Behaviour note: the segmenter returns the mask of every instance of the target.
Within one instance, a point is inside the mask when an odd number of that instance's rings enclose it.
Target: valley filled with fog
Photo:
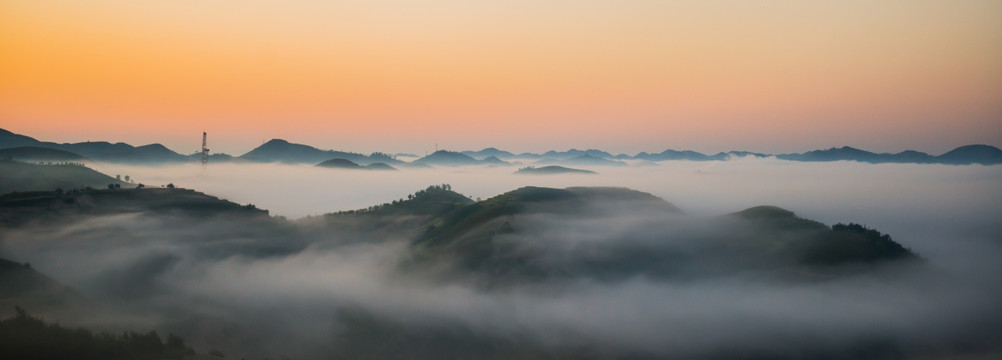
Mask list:
[[[94,163],[93,168],[106,174],[128,174],[136,181],[154,187],[171,183],[243,204],[250,204],[291,219],[339,211],[358,209],[403,198],[417,190],[436,184],[450,184],[452,189],[473,199],[484,199],[524,186],[537,186],[561,188],[576,186],[617,186],[650,193],[674,204],[687,213],[704,216],[721,215],[760,205],[774,205],[794,212],[802,217],[828,223],[855,222],[879,229],[925,256],[947,257],[940,259],[963,267],[971,256],[980,256],[976,248],[971,254],[955,246],[958,240],[976,246],[986,242],[1002,243],[1002,224],[995,217],[1002,212],[1002,166],[910,164],[872,164],[846,161],[815,163],[749,157],[710,162],[676,161],[642,163],[629,167],[591,167],[598,175],[515,175],[516,167],[495,167],[477,166],[404,169],[392,172],[329,169],[306,165],[221,163],[204,168],[197,164],[169,165],[150,167]]]
[[[24,261],[106,306],[99,312],[69,320],[99,328],[152,328],[184,335],[198,349],[220,349],[234,357],[353,358],[554,357],[612,358],[626,356],[685,358],[887,358],[998,354],[1002,349],[1002,290],[996,278],[1002,271],[1002,225],[997,219],[1002,210],[1002,166],[833,163],[803,163],[764,158],[740,158],[712,162],[667,161],[645,166],[587,168],[599,174],[515,175],[516,167],[447,167],[374,171],[333,169],[302,165],[226,163],[202,165],[137,166],[95,163],[88,165],[105,174],[126,176],[153,189],[169,183],[244,205],[250,204],[290,220],[229,214],[203,217],[191,213],[153,210],[90,213],[59,222],[12,227],[3,233],[2,256]],[[393,202],[440,183],[474,200],[494,198],[521,187],[623,187],[649,193],[684,211],[634,193],[615,193],[579,203],[595,213],[559,204],[544,211],[509,214],[462,230],[450,244],[473,244],[485,233],[497,253],[485,259],[502,266],[485,270],[466,261],[480,254],[457,246],[431,247],[435,227],[419,232],[398,231],[421,214],[383,215],[370,224],[364,214],[332,218],[320,215]],[[888,235],[924,260],[831,271],[788,264],[787,254],[762,247],[775,239],[793,239],[820,224],[798,219],[792,228],[765,228],[761,219],[719,218],[757,205],[773,205],[824,224],[859,223]],[[514,265],[506,260],[511,253],[525,257]],[[768,210],[767,216],[784,217],[781,210]]]

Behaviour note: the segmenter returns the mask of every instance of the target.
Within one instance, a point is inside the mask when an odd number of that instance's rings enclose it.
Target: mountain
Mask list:
[[[112,144],[108,142],[83,142],[79,143],[56,145],[58,149],[80,154],[90,159],[100,161],[134,163],[173,162],[183,162],[188,160],[186,156],[179,154],[168,149],[160,144],[152,144],[136,147],[130,145],[125,143],[118,143]]]
[[[639,153],[633,158],[636,159],[652,161],[677,160],[702,161],[716,160],[714,158],[698,152],[686,150],[687,151],[680,151],[668,149],[656,154],[651,154],[644,152]]]
[[[755,207],[734,214],[708,219],[690,218],[673,205],[649,194],[621,188],[579,188],[557,189],[526,187],[479,202],[457,208],[431,221],[413,243],[414,256],[405,271],[430,271],[441,276],[462,278],[491,288],[571,279],[617,280],[640,276],[678,280],[732,275],[749,272],[767,274],[788,281],[808,281],[847,274],[842,265],[876,265],[903,260],[918,260],[917,256],[884,234],[855,224],[829,226],[798,217],[790,211],[775,207]],[[451,270],[444,270],[443,264],[451,264]]]
[[[617,160],[612,160],[602,157],[595,156],[588,154],[584,154],[575,157],[562,159],[558,158],[548,158],[537,161],[533,164],[540,165],[556,164],[578,166],[627,166],[627,163]]]
[[[331,159],[338,158],[350,160],[356,163],[368,163],[366,156],[361,154],[329,150],[321,150],[311,146],[300,144],[291,143],[285,140],[279,139],[272,139],[264,144],[238,157],[241,159],[258,162],[308,163],[316,164]]]
[[[820,162],[848,160],[864,162],[879,162],[885,158],[881,155],[847,146],[839,148],[832,148],[825,150],[814,150],[799,154],[783,154],[777,155],[777,158],[785,160],[801,161]]]
[[[316,165],[319,167],[332,168],[356,170],[361,170],[394,171],[398,169],[384,163],[372,163],[365,166],[360,165],[350,160],[337,158],[335,159],[328,160]]]
[[[80,155],[66,151],[49,148],[30,146],[19,147],[0,149],[0,158],[8,158],[21,161],[44,162],[73,162],[86,161],[87,159]]]
[[[0,194],[6,194],[13,191],[25,192],[32,191],[49,191],[57,189],[67,190],[87,187],[104,188],[111,184],[128,187],[132,186],[79,164],[37,164],[27,163],[6,159],[0,159],[0,184]]]
[[[537,168],[533,166],[522,168],[515,172],[515,174],[528,175],[545,175],[568,174],[596,174],[596,172],[588,170],[570,168],[559,166],[546,166]]]
[[[27,146],[37,146],[41,142],[28,136],[13,133],[4,129],[0,129],[0,148],[24,147]]]
[[[495,156],[490,156],[480,160],[485,164],[486,164],[498,166],[505,166],[510,165],[512,164],[508,162],[503,160]]]
[[[611,154],[601,150],[593,149],[583,150],[573,149],[573,148],[563,152],[554,151],[552,150],[541,155],[545,157],[559,159],[570,159],[585,156],[601,158],[605,159],[615,157]]]
[[[825,150],[816,150],[803,153],[781,154],[775,157],[785,160],[815,162],[840,161],[853,161],[871,163],[950,163],[941,161],[927,153],[910,150],[903,151],[895,154],[887,153],[875,153],[847,146],[839,148],[832,148]],[[961,162],[969,164],[971,162]]]
[[[477,165],[482,164],[482,162],[462,153],[444,150],[440,150],[412,162],[415,164],[420,164],[446,166],[458,166]]]
[[[315,166],[322,167],[330,168],[351,169],[365,169],[362,166],[349,160],[345,159],[338,158],[325,161],[318,164]]]
[[[935,163],[935,158],[927,153],[911,150],[907,150],[894,154],[890,154],[889,158],[893,161],[887,161],[889,162],[906,163]]]
[[[962,146],[934,158],[937,162],[947,164],[978,164],[987,165],[1002,164],[1002,150],[993,146],[985,145],[969,145]]]
[[[365,166],[365,168],[369,170],[382,171],[397,171],[397,169],[390,165],[383,163],[371,163]]]
[[[490,147],[477,151],[462,151],[462,153],[468,156],[479,159],[483,159],[489,157],[495,157],[501,159],[510,159],[516,157],[516,155],[510,152],[497,149],[498,148]]]
[[[48,142],[42,142],[26,136],[14,134],[6,130],[0,129],[0,149],[22,147],[26,146],[59,150],[76,154],[91,160],[99,161],[133,163],[166,162],[179,162],[188,161],[187,157],[172,151],[160,144],[152,144],[136,147],[125,143],[93,142],[69,143],[60,144]]]

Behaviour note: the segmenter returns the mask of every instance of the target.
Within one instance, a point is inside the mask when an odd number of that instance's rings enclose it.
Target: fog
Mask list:
[[[399,272],[398,265],[406,255],[407,239],[345,239],[347,232],[248,233],[243,219],[158,218],[132,214],[92,217],[59,226],[8,229],[0,248],[0,256],[31,262],[34,267],[108,305],[100,315],[85,321],[102,326],[149,327],[180,333],[199,349],[222,348],[229,357],[263,357],[327,358],[351,343],[339,335],[349,323],[344,312],[362,312],[415,333],[440,329],[534,347],[579,350],[600,357],[639,353],[659,357],[758,356],[804,358],[822,354],[836,358],[934,357],[973,354],[998,355],[1002,348],[1002,287],[999,283],[1002,251],[1002,166],[958,166],[902,164],[800,163],[768,159],[744,158],[721,162],[663,162],[656,166],[589,168],[599,175],[524,176],[512,174],[517,168],[467,167],[371,172],[272,164],[223,164],[146,167],[94,164],[98,172],[126,175],[151,187],[171,183],[244,204],[250,203],[291,219],[365,207],[402,198],[429,185],[447,183],[466,196],[485,199],[527,185],[563,188],[573,186],[618,186],[648,192],[672,203],[691,216],[660,218],[613,205],[613,213],[585,220],[544,213],[511,220],[527,232],[527,244],[576,258],[600,244],[613,251],[628,245],[650,250],[692,243],[711,234],[727,237],[740,232],[706,220],[757,205],[775,205],[822,223],[857,222],[888,234],[927,260],[923,265],[887,266],[868,274],[817,282],[787,282],[740,272],[675,281],[643,274],[605,282],[585,276],[556,285],[548,283],[492,289]],[[252,250],[277,242],[287,247],[265,254]],[[708,259],[705,267],[722,267]]]
[[[948,261],[955,266],[964,266],[970,257],[981,253],[968,254],[952,245],[955,241],[974,242],[1001,242],[1002,224],[989,214],[1002,214],[1002,166],[966,166],[911,164],[870,164],[854,162],[797,162],[749,157],[707,162],[675,161],[660,162],[658,166],[616,167],[590,167],[599,175],[514,175],[515,167],[445,167],[434,169],[404,169],[394,172],[365,171],[319,168],[307,165],[257,164],[211,164],[204,169],[199,165],[152,167],[94,164],[94,168],[104,173],[127,175],[151,187],[172,183],[243,204],[251,203],[272,213],[292,218],[361,208],[402,198],[431,184],[451,184],[453,189],[471,198],[487,198],[524,186],[539,186],[561,188],[575,186],[618,186],[651,193],[694,215],[717,215],[739,211],[756,205],[775,205],[795,212],[800,216],[825,223],[854,222],[877,228],[926,256],[944,257],[936,262]]]

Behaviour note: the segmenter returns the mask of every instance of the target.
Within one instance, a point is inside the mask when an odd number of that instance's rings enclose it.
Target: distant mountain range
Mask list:
[[[628,166],[624,160],[643,160],[649,162],[670,161],[724,161],[736,157],[775,157],[782,160],[809,162],[850,161],[877,163],[953,164],[959,165],[976,164],[988,165],[1002,164],[1002,149],[988,145],[965,145],[938,156],[910,149],[897,153],[876,153],[847,146],[799,153],[771,154],[743,151],[729,151],[709,155],[694,151],[668,149],[658,153],[642,152],[632,156],[625,154],[616,155],[597,149],[557,151],[552,150],[544,153],[515,153],[491,147],[476,151],[454,151],[440,150],[410,162],[398,160],[396,156],[378,152],[367,155],[337,150],[322,150],[309,145],[292,143],[281,139],[273,139],[242,155],[236,157],[225,154],[212,154],[209,160],[213,162],[235,161],[316,164],[335,159],[345,159],[362,166],[379,163],[395,166],[457,166],[480,165],[502,166],[517,165]],[[138,147],[123,143],[98,142],[62,143],[43,142],[27,136],[0,129],[0,156],[29,161],[64,161],[72,159],[127,163],[150,163],[193,162],[201,159],[201,154],[181,155],[159,144],[151,144]],[[64,153],[56,153],[49,150],[58,150]]]

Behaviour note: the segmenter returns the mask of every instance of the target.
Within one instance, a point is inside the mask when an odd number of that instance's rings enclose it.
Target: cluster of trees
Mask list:
[[[64,162],[42,161],[31,161],[14,159],[8,155],[4,160],[26,164],[40,165],[49,166],[74,166],[85,167],[84,163],[70,162]]]
[[[380,152],[374,152],[369,155],[369,158],[374,159],[395,160],[396,160],[396,156]]]
[[[870,263],[880,261],[902,259],[921,259],[914,252],[896,242],[888,235],[859,224],[852,223],[846,224],[839,223],[831,226],[831,232],[826,233],[807,253],[805,259],[807,263],[812,264],[835,265],[854,262]]]
[[[107,333],[96,333],[83,328],[71,328],[62,326],[56,323],[47,323],[42,319],[29,315],[23,308],[15,307],[16,313],[13,317],[0,321],[0,359],[78,359],[82,360],[97,359],[105,360],[124,359],[179,359],[189,355],[194,355],[194,350],[186,345],[184,339],[170,333],[165,341],[154,331],[146,333],[125,332],[119,335]]]
[[[355,210],[339,211],[332,214],[350,214],[371,212],[404,203],[406,201],[414,200],[435,192],[448,191],[452,191],[451,185],[447,184],[441,184],[439,185],[432,185],[424,189],[408,195],[406,200],[402,198],[391,202],[367,207],[367,208]]]

